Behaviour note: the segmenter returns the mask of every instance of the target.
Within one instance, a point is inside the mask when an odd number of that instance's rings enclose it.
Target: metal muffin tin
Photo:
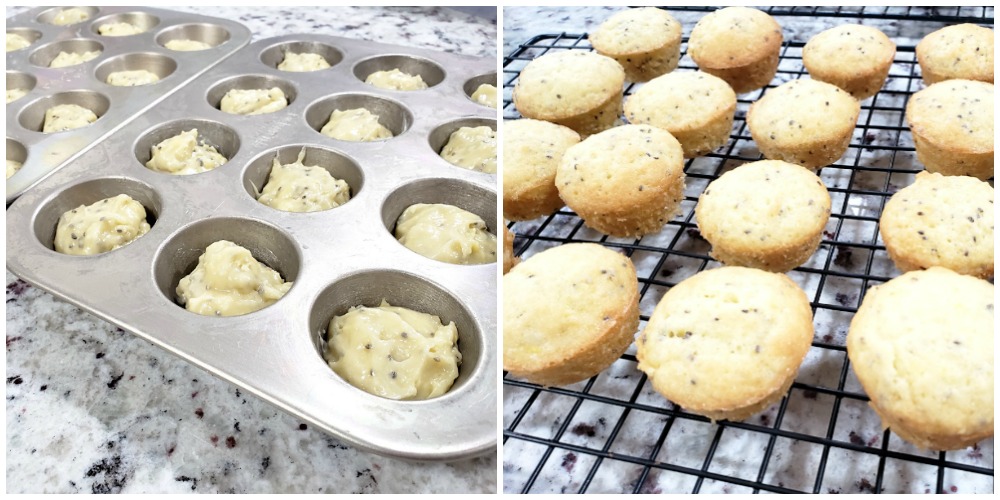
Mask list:
[[[497,234],[497,176],[455,167],[436,154],[450,133],[460,125],[483,124],[496,128],[496,111],[471,101],[475,82],[496,82],[496,61],[321,35],[289,35],[255,42],[162,101],[20,197],[7,211],[7,267],[20,277],[191,362],[343,440],[376,453],[417,460],[451,460],[495,451],[497,436],[497,265],[452,265],[425,258],[403,247],[390,232],[402,211],[413,203],[446,203],[477,213]],[[330,369],[320,353],[329,320],[356,305],[378,305],[381,299],[456,322],[463,359],[458,380],[446,395],[424,401],[395,401],[368,394],[350,385]],[[207,317],[188,312],[174,301],[178,280],[192,271],[207,245],[223,238],[241,245],[295,284],[284,298],[260,311],[237,317]],[[66,256],[51,250],[56,222],[62,212],[123,192],[143,203],[154,222],[150,232],[119,250],[91,257]],[[251,194],[262,186],[276,151],[283,162],[292,161],[303,146],[307,148],[306,164],[319,163],[350,184],[353,199],[338,208],[314,213],[286,213],[258,203]],[[151,145],[192,126],[231,160],[207,173],[183,176],[158,173],[144,167]],[[318,132],[334,108],[359,106],[373,110],[397,137],[368,143],[333,140]],[[237,117],[216,108],[226,89],[279,85],[290,99],[289,107],[271,114]],[[368,72],[396,67],[421,74],[432,87],[421,91],[383,91],[362,82]],[[326,53],[334,67],[310,73],[282,72],[275,68],[280,52],[289,47]]]
[[[7,158],[23,162],[22,168],[6,181],[6,203],[10,204],[16,197],[93,145],[130,121],[139,114],[248,43],[251,35],[249,29],[239,23],[223,19],[145,7],[86,7],[92,16],[83,22],[66,26],[51,25],[47,21],[65,7],[39,7],[7,19],[7,33],[16,33],[34,40],[30,47],[6,53],[7,88],[30,88],[27,95],[7,105],[6,123],[7,137]],[[46,134],[40,132],[46,110],[56,104],[76,104],[90,109],[98,115],[97,121],[85,127],[65,132]],[[111,71],[145,69],[157,74],[162,79],[154,84],[134,87],[117,87],[106,84],[105,79]],[[48,64],[61,50],[69,52],[102,49],[98,57],[85,63],[63,68],[48,68]],[[147,28],[144,33],[128,36],[104,36],[98,34],[98,27],[106,23],[125,21]],[[187,52],[169,50],[161,44],[178,37],[201,40],[214,46],[208,50]],[[12,141],[21,145],[11,148]]]

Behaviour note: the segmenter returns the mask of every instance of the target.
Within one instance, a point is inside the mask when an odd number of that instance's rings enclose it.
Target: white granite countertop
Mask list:
[[[574,394],[503,384],[503,426],[515,433],[503,445],[503,491],[540,493],[585,491],[589,493],[690,493],[696,486],[697,475],[656,467],[645,470],[635,457],[696,471],[706,467],[709,473],[801,491],[813,491],[824,446],[806,439],[776,438],[766,471],[760,472],[769,434],[729,425],[718,435],[720,426],[692,418],[677,418],[632,407],[679,409],[652,390],[648,379],[639,390],[636,363],[622,357],[594,379],[563,387]],[[906,459],[937,460],[938,453],[918,449],[894,435],[886,442],[877,415],[862,401],[844,397],[835,411],[833,395],[797,388],[790,391],[786,410],[779,422],[777,404],[745,421],[756,428],[771,427],[805,436],[825,438],[831,418],[836,422],[833,440],[863,449],[830,446],[820,491],[832,493],[874,493],[881,447],[893,455],[882,464],[883,492],[929,493],[936,489],[938,467]],[[588,34],[621,7],[505,7],[504,12],[504,56],[538,34]],[[700,260],[671,255],[661,261],[661,253],[636,251],[631,256],[640,279],[677,282],[697,272]],[[512,228],[517,235],[533,234],[575,241],[602,241],[602,234],[582,226],[579,217],[563,215],[516,223]],[[796,380],[816,387],[837,389],[844,353],[817,347],[809,352]],[[816,284],[818,274],[789,273],[813,298],[818,286],[824,287],[819,302],[856,306],[859,283],[831,277],[825,285]],[[939,22],[864,19],[860,23],[880,28],[899,46],[913,46],[925,35],[944,26]],[[845,23],[859,23],[857,18],[778,17],[785,39],[802,43],[821,31]],[[993,493],[993,476],[945,467],[942,481],[945,492]],[[816,310],[817,341],[843,347],[850,315],[826,308]],[[966,449],[946,453],[948,462],[988,469],[993,469],[993,438]],[[706,255],[708,246],[693,227],[679,235],[674,250]],[[836,241],[879,242],[869,226],[846,222]],[[824,169],[822,177],[830,187],[858,190],[864,174],[852,181],[845,178],[850,170]],[[702,493],[751,493],[751,487],[707,478],[697,486]],[[839,247],[831,265],[837,271],[862,272],[860,259],[852,259],[849,247]],[[667,248],[679,230],[672,226],[640,240],[643,246]],[[649,315],[667,287],[651,284],[640,302],[640,314]],[[874,263],[869,275],[890,277],[900,274],[883,253]],[[886,131],[875,131],[854,141],[883,146],[897,144]],[[705,12],[670,12],[682,23],[685,38]],[[844,213],[877,217],[880,205],[851,203]],[[697,159],[690,168],[703,174],[715,171],[716,158]],[[521,254],[523,259],[558,243],[538,239]],[[740,141],[733,155],[756,157],[758,152],[750,141]],[[847,375],[844,392],[864,393],[852,370]],[[829,250],[820,250],[805,267],[823,269]],[[707,181],[689,178],[686,195],[698,196]],[[891,163],[868,150],[861,159],[877,166]],[[892,168],[917,169],[922,167],[899,155]],[[513,61],[506,69],[512,72],[524,67],[526,60]],[[636,240],[608,238],[607,243],[633,245]],[[511,105],[504,110],[505,119],[520,117]],[[911,68],[904,61],[893,73],[906,75]],[[889,96],[880,99],[880,106],[900,105]],[[544,49],[532,48],[521,58],[528,59]],[[561,49],[574,45],[575,38],[560,42]],[[891,111],[874,111],[876,119],[885,118]],[[908,134],[898,145],[912,147]],[[519,235],[514,250],[522,249],[524,241]],[[693,66],[689,56],[683,56],[682,65]],[[505,100],[510,101],[510,88],[505,88]],[[704,463],[710,447],[714,457]],[[625,354],[635,356],[634,345]],[[586,390],[590,397],[574,396]],[[514,77],[506,72],[503,83]],[[870,189],[885,190],[880,184]]]
[[[6,476],[7,492],[309,492],[313,493],[404,492],[496,492],[496,455],[452,463],[411,463],[366,453],[346,445],[152,345],[24,283],[8,272],[6,276]],[[294,33],[320,33],[478,56],[495,56],[497,35],[496,22],[443,8],[278,8],[176,7],[184,11],[236,20],[250,27],[254,39]],[[26,8],[6,8],[7,18]]]

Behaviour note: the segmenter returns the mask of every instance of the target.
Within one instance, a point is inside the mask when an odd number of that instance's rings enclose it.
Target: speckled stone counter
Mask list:
[[[453,463],[412,463],[382,457],[354,449],[152,345],[22,282],[6,273],[6,487],[8,493],[37,492],[492,492],[496,491],[496,456],[490,456]],[[197,7],[182,10],[240,21],[249,27],[255,39],[294,33],[320,33],[478,56],[495,56],[497,35],[496,22],[443,8],[305,8],[301,9]],[[7,18],[25,9],[7,8]]]

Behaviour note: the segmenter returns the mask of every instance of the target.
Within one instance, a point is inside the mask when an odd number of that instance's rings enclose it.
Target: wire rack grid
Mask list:
[[[847,327],[867,288],[899,275],[879,238],[878,221],[883,205],[895,191],[910,184],[921,169],[903,113],[909,96],[923,88],[913,46],[899,46],[886,86],[875,96],[865,101],[848,152],[836,163],[820,171],[832,198],[832,212],[819,250],[806,264],[788,273],[809,296],[814,313],[815,339],[789,394],[766,411],[741,422],[711,422],[661,398],[637,367],[634,345],[608,369],[589,380],[563,387],[543,388],[504,374],[504,492],[608,492],[612,493],[737,492],[887,493],[892,492],[993,492],[993,439],[986,440],[969,449],[945,453],[918,449],[882,427],[849,365],[845,349]],[[767,88],[740,96],[730,141],[711,154],[686,161],[686,188],[681,213],[658,233],[634,240],[609,237],[587,228],[567,207],[550,216],[508,225],[515,234],[515,254],[524,257],[567,242],[595,242],[630,255],[639,276],[641,331],[664,291],[695,273],[720,265],[708,256],[709,245],[700,235],[693,217],[698,196],[709,182],[742,163],[763,159],[746,129],[745,114],[749,104],[780,83],[806,76],[801,60],[802,40],[784,42],[777,76]],[[520,118],[511,101],[511,92],[523,65],[547,52],[565,50],[592,50],[584,34],[540,34],[516,48],[504,60],[504,119]],[[687,39],[683,39],[680,72],[698,68],[684,55]],[[976,22],[992,24],[992,10],[983,9]],[[626,97],[638,87],[630,85],[625,91]]]
[[[957,23],[967,22],[978,23],[993,23],[994,8],[989,6],[800,6],[774,6],[760,8],[772,16],[797,16],[842,18],[858,18],[892,20],[931,20],[936,22]],[[691,7],[673,6],[669,10],[695,12],[711,12],[719,7],[695,6]]]

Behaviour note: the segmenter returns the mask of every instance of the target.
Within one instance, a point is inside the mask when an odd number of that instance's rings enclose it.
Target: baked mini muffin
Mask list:
[[[847,350],[851,365],[883,425],[918,447],[934,450],[958,450],[993,436],[994,414],[994,286],[986,281],[956,273],[945,268],[933,267],[927,270],[908,272],[882,285],[869,289],[851,323],[847,338]]]
[[[824,31],[810,39],[803,49],[802,56],[804,65],[813,79],[832,84],[846,91],[860,101],[876,94],[886,81],[896,50],[895,44],[881,31],[873,27],[854,24],[845,24]]]
[[[504,232],[504,239],[503,245],[504,247],[503,274],[509,273],[510,269],[519,263],[520,259],[514,256],[513,248],[514,240],[514,235],[505,225],[503,230]]]
[[[652,125],[668,131],[680,142],[686,158],[693,158],[710,152],[727,142],[732,128],[736,106],[736,94],[724,80],[704,72],[675,72],[654,79],[642,87],[628,98],[624,107],[625,115],[630,123]]]
[[[503,207],[504,217],[511,220],[528,220],[553,213],[564,205],[555,184],[556,170],[566,150],[580,141],[580,135],[567,127],[533,119],[504,120],[503,131]]]
[[[662,298],[637,341],[638,368],[647,374],[657,392],[686,410],[716,420],[742,420],[765,409],[787,393],[810,346],[814,334],[810,304],[804,292],[787,276],[748,268],[728,266],[696,274],[670,289]]]
[[[606,234],[619,237],[634,237],[657,232],[678,212],[684,189],[683,154],[680,144],[668,131],[646,125],[624,125],[592,136],[566,150],[556,174],[556,183],[561,199],[583,219],[587,226]]]
[[[625,76],[624,70],[615,60],[596,53],[580,51],[549,52],[528,63],[521,72],[513,92],[513,101],[516,108],[524,117],[548,121],[569,127],[584,136],[596,133],[615,126],[622,111],[622,95]]]
[[[913,184],[895,193],[886,204],[880,219],[880,229],[887,252],[898,268],[905,272],[939,266],[964,274],[985,278],[992,277],[994,272],[994,188],[987,183],[968,176],[945,176],[935,173],[919,172]]]
[[[932,85],[914,94],[907,103],[906,118],[911,130],[918,159],[928,171],[941,173],[945,175],[966,175],[986,180],[994,176],[994,88],[992,84],[977,81],[954,79]]]
[[[943,28],[929,34],[920,41],[916,48],[916,54],[925,84],[929,85],[949,79],[966,79],[994,83],[994,33],[992,29],[970,24],[960,24]]]
[[[703,17],[692,30],[688,44],[688,53],[697,64],[701,70],[722,78],[738,93],[745,93],[766,86],[774,77],[778,68],[780,47],[783,41],[780,25],[769,15],[759,10],[745,7],[727,7],[713,12]]]
[[[664,10],[652,7],[645,7],[625,10],[614,14],[589,35],[589,40],[597,52],[614,59],[624,68],[627,80],[635,82],[644,82],[674,70],[679,63],[682,29],[680,23]]]
[[[823,230],[829,218],[831,202],[827,189],[817,175],[802,167],[778,160],[764,160],[746,164],[727,172],[707,186],[696,207],[696,218],[701,235],[712,244],[712,257],[728,265],[746,266],[773,272],[786,272],[806,262],[815,252],[821,242]]]
[[[513,375],[544,386],[556,386],[574,383],[595,375],[609,366],[624,353],[633,340],[639,321],[637,277],[631,261],[622,254],[595,244],[585,243],[571,243],[545,250],[519,264],[503,277],[503,368]]]
[[[769,91],[759,100],[751,104],[747,116],[747,125],[761,152],[766,158],[787,161],[815,171],[836,161],[847,151],[860,111],[860,104],[848,93],[833,85],[810,79],[800,79],[791,81]]]

